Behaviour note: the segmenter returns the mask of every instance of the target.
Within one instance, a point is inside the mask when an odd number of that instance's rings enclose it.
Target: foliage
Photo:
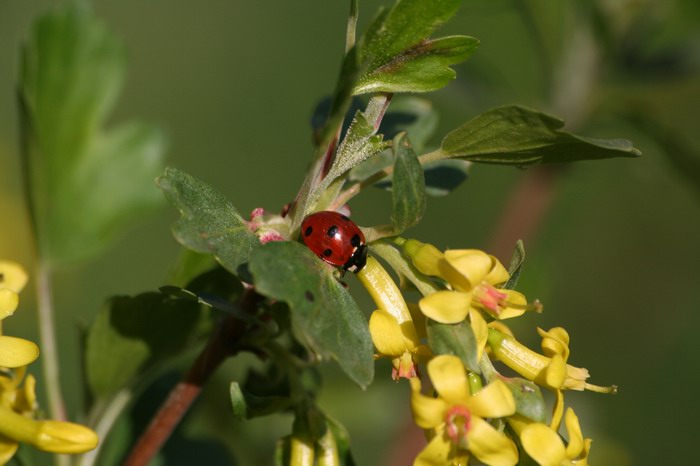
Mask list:
[[[314,116],[314,155],[294,200],[278,213],[258,207],[247,220],[216,187],[179,169],[162,167],[164,136],[152,126],[138,122],[104,129],[118,97],[124,72],[124,47],[80,1],[38,19],[23,51],[19,95],[27,193],[43,279],[63,266],[96,257],[133,221],[167,198],[180,215],[171,229],[176,240],[186,251],[170,284],[155,291],[109,298],[85,333],[84,349],[87,424],[105,438],[106,449],[73,461],[84,466],[119,457],[134,438],[126,408],[183,354],[189,363],[194,349],[199,352],[181,385],[203,387],[221,361],[247,352],[256,362],[227,384],[232,418],[240,422],[269,415],[292,414],[293,424],[274,452],[276,465],[354,465],[348,432],[319,401],[322,379],[319,367],[330,359],[352,383],[364,390],[375,380],[375,358],[389,357],[394,379],[409,379],[414,420],[432,439],[414,464],[459,464],[471,455],[486,464],[570,464],[587,461],[590,441],[584,438],[575,414],[563,404],[565,390],[616,391],[587,383],[588,371],[569,364],[569,335],[562,327],[541,331],[542,355],[522,346],[503,321],[543,307],[514,290],[523,271],[524,245],[518,241],[508,270],[493,256],[471,249],[443,251],[405,236],[424,219],[429,196],[447,196],[468,179],[474,164],[512,165],[518,168],[642,155],[629,141],[577,135],[555,116],[520,106],[502,106],[471,117],[445,135],[439,145],[430,145],[438,128],[437,114],[428,99],[402,93],[424,93],[444,88],[457,76],[454,67],[472,57],[480,41],[465,35],[432,36],[459,11],[459,0],[398,0],[378,13],[356,40],[357,2],[353,0],[340,73],[330,103]],[[371,260],[354,276],[325,262],[299,242],[301,222],[308,214],[329,209],[348,213],[347,203],[370,186],[390,191],[390,216],[381,224],[362,226]],[[650,119],[627,117],[668,148],[674,146]],[[378,309],[365,309],[350,290],[360,281]],[[696,172],[689,150],[673,150],[674,164]],[[563,421],[572,439],[564,450],[556,434]],[[495,363],[508,365],[521,377],[504,377]],[[540,444],[554,435],[556,447],[543,452]],[[551,415],[541,389],[554,393]],[[381,264],[389,265],[400,279],[398,286]]]

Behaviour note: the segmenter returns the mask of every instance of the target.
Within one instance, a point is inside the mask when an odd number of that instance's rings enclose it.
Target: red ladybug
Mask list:
[[[322,211],[306,216],[302,223],[301,230],[302,240],[309,249],[321,259],[330,264],[356,273],[366,265],[367,249],[365,238],[359,227],[346,216],[334,211]]]

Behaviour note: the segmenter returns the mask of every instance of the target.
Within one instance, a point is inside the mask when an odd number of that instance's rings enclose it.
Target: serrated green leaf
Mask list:
[[[174,299],[160,293],[149,292],[131,297],[116,297],[111,299],[100,312],[88,333],[86,349],[86,369],[89,385],[95,395],[104,396],[130,384],[141,374],[166,358],[184,349],[194,339],[200,314],[197,302]]]
[[[121,89],[125,65],[123,44],[84,6],[72,4],[39,19],[34,25],[30,38],[23,50],[19,92],[22,115],[21,125],[31,209],[42,258],[56,265],[86,259],[97,254],[114,241],[136,218],[145,215],[163,200],[151,182],[161,170],[165,143],[162,133],[154,127],[141,123],[129,122],[108,131],[103,128]]]
[[[634,157],[642,154],[628,141],[621,139],[594,139],[576,135],[560,130],[564,125],[563,121],[555,117],[519,106],[508,106],[491,110],[476,117],[450,133],[444,138],[439,152],[440,158],[452,158],[456,157],[475,162],[523,166],[539,163],[543,164],[568,162],[616,157]]]
[[[167,168],[164,175],[157,179],[157,184],[167,198],[181,213],[181,217],[173,227],[174,236],[179,243],[193,251],[213,254],[219,263],[231,273],[236,274],[239,266],[247,261],[252,251],[260,245],[258,238],[249,228],[232,204],[210,185],[182,171],[172,168]]]
[[[290,306],[293,331],[296,337],[319,355],[334,359],[352,380],[364,387],[372,381],[374,372],[373,348],[366,320],[345,288],[335,277],[331,269],[314,255],[307,247],[295,242],[271,242],[253,251],[249,264],[257,291],[268,297],[287,302]]]
[[[460,0],[398,0],[391,9],[382,11],[370,25],[362,40],[360,50],[360,60],[362,71],[355,86],[354,93],[358,94],[370,92],[423,92],[438,89],[455,77],[455,72],[448,66],[467,59],[478,44],[478,40],[464,36],[455,36],[432,40],[428,40],[433,32],[452,17],[460,6]]]
[[[464,321],[457,324],[445,324],[439,323],[431,319],[427,319],[426,329],[427,328],[428,343],[434,354],[446,354],[458,356],[469,370],[476,373],[481,373],[477,357],[477,348],[476,339],[472,329],[468,322]]]
[[[524,245],[522,240],[517,240],[515,248],[510,263],[508,271],[509,275],[509,279],[502,287],[506,289],[514,289],[517,284],[525,257]]]
[[[395,159],[393,176],[392,197],[393,204],[392,215],[392,223],[397,234],[419,223],[423,216],[426,208],[425,181],[422,167],[406,136],[404,132],[393,140],[393,150]]]
[[[376,92],[427,92],[440,89],[456,78],[456,72],[449,66],[465,61],[474,53],[479,43],[477,39],[467,36],[452,36],[423,42],[405,51],[380,67],[362,75],[358,80],[354,91],[355,95]]]
[[[337,152],[336,157],[330,170],[324,181],[324,186],[326,186],[335,179],[361,163],[382,151],[385,147],[382,134],[377,134],[372,124],[369,123],[364,113],[357,112]]]

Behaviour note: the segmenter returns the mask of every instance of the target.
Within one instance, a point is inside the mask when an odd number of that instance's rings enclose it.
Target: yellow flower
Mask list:
[[[393,366],[392,377],[396,380],[400,378],[411,378],[417,375],[416,365],[418,358],[427,357],[430,353],[429,349],[421,343],[408,306],[396,284],[377,260],[370,256],[366,264],[356,275],[368,291],[379,308],[370,317],[369,328],[372,339],[380,357],[391,357]]]
[[[27,275],[20,266],[12,262],[0,261],[0,466],[5,465],[14,455],[21,441],[46,451],[57,453],[81,453],[95,448],[98,442],[97,434],[87,427],[69,422],[32,419],[38,409],[35,393],[36,382],[33,376],[26,374],[27,366],[39,357],[39,348],[33,342],[19,338],[2,335],[1,324],[3,319],[13,314],[18,304],[17,295],[27,283]]]
[[[469,455],[473,455],[483,463],[494,466],[511,466],[516,464],[518,460],[517,448],[512,440],[489,424],[484,418],[498,418],[514,415],[516,407],[513,395],[503,382],[496,380],[477,392],[472,394],[464,365],[458,357],[450,355],[440,355],[432,359],[427,365],[428,374],[437,393],[437,397],[421,395],[421,381],[417,378],[411,379],[412,395],[411,401],[414,418],[418,426],[429,431],[433,436],[426,448],[416,458],[413,466],[438,466],[467,464]]]
[[[18,305],[18,294],[24,287],[27,281],[27,274],[20,265],[10,261],[0,261],[0,321],[5,318],[13,314]]]
[[[591,444],[591,439],[584,439],[577,416],[572,409],[568,407],[564,421],[569,437],[568,445],[564,444],[557,432],[547,425],[539,423],[528,423],[523,417],[514,422],[509,422],[520,438],[523,447],[529,456],[542,466],[586,466]]]
[[[528,310],[541,311],[542,307],[538,301],[529,306],[526,298],[518,291],[497,288],[509,280],[509,274],[497,258],[482,251],[473,249],[457,250],[448,250],[443,253],[433,246],[416,240],[401,240],[400,242],[405,252],[410,256],[415,267],[424,274],[438,277],[446,281],[451,289],[437,292],[424,297],[420,302],[420,307],[425,315],[438,322],[450,324],[460,322],[465,319],[472,309],[486,312],[494,318],[502,320],[519,316]]]
[[[569,335],[563,328],[557,327],[547,331],[538,328],[538,332],[543,339],[542,344],[544,355],[531,350],[517,341],[513,336],[507,335],[493,328],[489,329],[488,343],[495,357],[519,374],[532,381],[555,392],[555,402],[551,425],[553,429],[558,429],[564,409],[563,390],[587,390],[602,393],[616,393],[617,386],[604,387],[593,385],[586,382],[589,377],[588,369],[567,365],[569,354]]]

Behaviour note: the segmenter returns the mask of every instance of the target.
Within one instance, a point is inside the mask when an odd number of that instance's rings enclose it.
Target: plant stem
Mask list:
[[[350,10],[348,18],[346,37],[346,44],[345,51],[346,55],[355,45],[356,39],[356,30],[358,18],[358,0],[350,0]]]
[[[98,420],[92,426],[100,439],[105,439],[112,429],[118,418],[131,401],[133,397],[133,391],[125,389],[118,392],[106,403],[94,410],[95,415],[90,417]],[[93,466],[103,445],[102,440],[96,448],[80,456],[76,463],[79,466]]]
[[[183,378],[173,389],[124,462],[122,466],[146,466],[158,452],[177,426],[183,417],[200,393],[204,385],[219,365],[227,358],[236,353],[238,349],[237,344],[246,328],[241,321],[233,316],[228,316],[217,328],[208,343]],[[249,309],[253,306],[258,296],[250,289],[242,296],[240,304],[243,309]]]
[[[60,366],[58,356],[54,311],[53,290],[51,279],[51,269],[45,261],[39,259],[36,271],[37,275],[36,287],[38,310],[38,321],[40,344],[42,355],[42,369],[49,413],[52,419],[59,420],[66,420],[66,409],[60,383]],[[54,455],[55,466],[69,466],[70,458],[66,455]]]

